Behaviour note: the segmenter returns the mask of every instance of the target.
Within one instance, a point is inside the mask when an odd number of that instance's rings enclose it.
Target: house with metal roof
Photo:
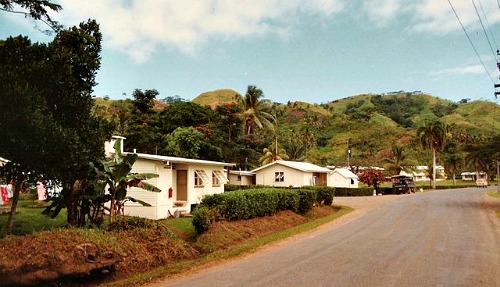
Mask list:
[[[353,173],[349,170],[345,168],[335,168],[332,173],[331,178],[332,182],[332,186],[336,187],[349,188],[358,188],[359,179],[357,175]]]
[[[152,192],[136,187],[129,188],[127,195],[134,198],[139,199],[147,203],[152,206],[144,206],[139,203],[131,202],[126,203],[124,209],[124,215],[139,216],[154,219],[159,219],[166,218],[172,215],[178,215],[182,213],[190,213],[193,208],[200,202],[204,195],[220,193],[224,193],[224,186],[228,181],[226,170],[235,164],[212,161],[140,153],[136,153],[138,158],[132,167],[131,173],[153,173],[159,176],[156,178],[148,179],[147,182],[159,188],[162,192]],[[107,154],[114,152],[113,146],[115,140],[122,137],[113,137],[112,141],[105,145]],[[123,145],[119,148],[123,151]]]
[[[255,175],[253,172],[249,171],[233,170],[229,170],[229,184],[233,185],[244,186],[248,186],[255,185]]]
[[[332,170],[306,162],[302,162],[278,160],[252,170],[251,172],[255,174],[255,185],[265,185],[279,187],[283,187],[320,186],[333,186],[333,182],[331,178]]]

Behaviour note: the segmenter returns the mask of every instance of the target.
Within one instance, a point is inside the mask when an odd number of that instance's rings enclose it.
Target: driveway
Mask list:
[[[348,205],[358,209],[353,212],[312,231],[269,246],[248,256],[185,276],[154,284],[152,286],[317,286],[500,286],[500,219],[496,217],[495,210],[500,209],[500,200],[485,196],[485,189],[466,188],[402,195],[367,197],[335,198],[335,204]]]

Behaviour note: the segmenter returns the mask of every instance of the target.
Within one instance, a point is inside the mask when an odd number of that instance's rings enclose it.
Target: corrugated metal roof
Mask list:
[[[148,159],[156,161],[160,161],[174,163],[181,163],[202,164],[210,165],[223,166],[235,166],[235,164],[229,163],[220,162],[204,160],[192,159],[176,157],[168,156],[154,155],[150,154],[136,153],[138,157],[144,159]],[[125,152],[122,154],[130,154],[132,153]]]
[[[337,172],[343,176],[343,177],[348,178],[358,178],[358,176],[350,171],[350,170],[343,168],[338,168],[333,171]]]
[[[277,164],[289,167],[298,170],[305,172],[313,172],[328,173],[332,172],[330,169],[316,165],[310,163],[304,162],[290,161],[278,160],[257,168],[251,171],[251,172],[255,172],[273,165]]]

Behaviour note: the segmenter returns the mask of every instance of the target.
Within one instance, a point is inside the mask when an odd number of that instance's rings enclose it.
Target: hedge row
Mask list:
[[[298,213],[304,213],[310,210],[315,205],[323,204],[328,205],[332,205],[335,188],[302,188],[298,189],[282,188],[277,188],[263,188],[240,190],[219,194],[208,195],[203,198],[201,202],[192,213],[195,230],[199,233],[206,231],[212,223],[221,220],[239,220],[272,215],[281,210],[291,210]]]

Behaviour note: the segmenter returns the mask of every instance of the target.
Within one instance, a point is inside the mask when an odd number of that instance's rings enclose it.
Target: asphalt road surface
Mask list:
[[[485,196],[485,189],[467,188],[448,191],[437,191],[407,195],[366,197],[358,198],[336,198],[334,203],[356,207],[356,211],[317,229],[262,249],[250,255],[187,275],[154,284],[150,286],[204,286],[302,286],[500,286],[500,219],[496,217],[495,210],[500,210],[500,200]]]

